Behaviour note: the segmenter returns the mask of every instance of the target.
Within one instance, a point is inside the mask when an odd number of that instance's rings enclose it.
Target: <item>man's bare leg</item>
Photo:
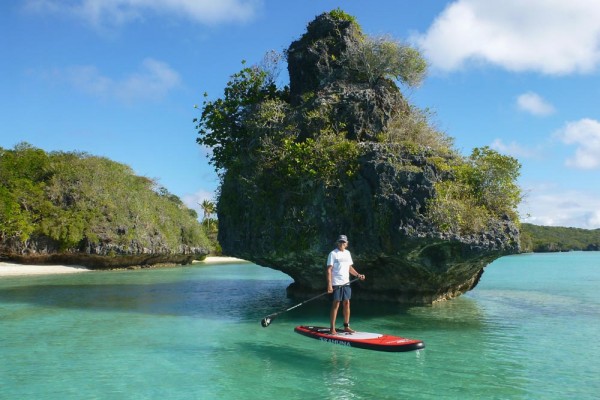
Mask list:
[[[337,332],[335,328],[335,324],[338,311],[340,302],[338,301],[333,301],[330,313],[330,333],[332,334],[336,334]]]

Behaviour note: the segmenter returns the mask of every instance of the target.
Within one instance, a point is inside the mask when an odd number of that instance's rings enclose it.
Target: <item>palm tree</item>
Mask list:
[[[203,220],[207,224],[207,228],[210,232],[210,227],[211,217],[214,213],[216,209],[215,205],[212,201],[205,199],[202,203],[198,203],[201,207],[203,211]]]

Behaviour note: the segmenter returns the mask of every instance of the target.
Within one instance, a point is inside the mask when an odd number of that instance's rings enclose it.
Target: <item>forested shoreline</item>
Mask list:
[[[521,248],[523,253],[532,252],[553,252],[576,251],[600,251],[600,229],[591,230],[579,228],[547,226],[541,226],[525,223],[521,223]]]
[[[151,256],[161,255],[160,262],[181,255],[204,257],[210,252],[211,245],[195,211],[186,207],[179,198],[150,178],[136,175],[129,166],[108,159],[79,152],[46,152],[27,143],[20,143],[11,150],[0,148],[0,257],[7,259],[18,257],[46,257],[59,255],[88,255],[91,260],[101,257],[113,258],[118,266],[121,256],[137,257],[129,262],[152,262]]]

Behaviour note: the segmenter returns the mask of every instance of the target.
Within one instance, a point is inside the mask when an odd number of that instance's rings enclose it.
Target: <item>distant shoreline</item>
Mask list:
[[[0,262],[0,277],[15,276],[47,275],[71,273],[76,273],[94,271],[82,266],[52,265],[39,265],[19,264],[7,262]],[[210,256],[201,261],[194,261],[193,265],[202,264],[220,264],[243,263],[250,263],[248,261],[232,257]]]

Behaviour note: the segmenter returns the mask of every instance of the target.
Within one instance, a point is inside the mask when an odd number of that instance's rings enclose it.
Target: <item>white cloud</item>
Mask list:
[[[162,14],[189,19],[204,24],[214,24],[228,22],[243,22],[252,19],[255,15],[258,7],[262,4],[262,0],[123,0],[25,0],[25,8],[30,11],[41,13],[54,13],[70,15],[82,19],[95,26],[114,25],[121,25],[136,20],[143,19],[146,14]]]
[[[593,169],[600,168],[600,122],[592,119],[581,119],[581,120],[567,123],[563,129],[559,131],[556,135],[563,143],[570,145],[577,145],[576,151],[574,156],[566,160],[566,165],[570,167],[581,169]]]
[[[66,81],[79,90],[91,94],[104,96],[110,92],[114,86],[114,82],[109,78],[101,74],[95,66],[72,66],[63,71],[59,70],[54,71],[55,76]]]
[[[505,144],[502,140],[498,138],[494,140],[490,146],[492,149],[496,150],[501,153],[509,155],[516,158],[532,158],[536,157],[538,152],[524,147],[513,141],[509,144]]]
[[[412,38],[423,50],[427,58],[434,67],[447,71],[459,69],[469,62],[481,62],[493,64],[512,71],[536,71],[546,74],[564,74],[593,71],[600,61],[600,2],[596,0],[506,0],[500,1],[478,0],[457,0],[448,6],[438,17],[425,34]]]
[[[600,197],[588,193],[551,186],[544,185],[526,190],[528,193],[525,199],[519,208],[522,216],[522,221],[538,225],[576,227],[587,229],[595,229],[600,228]]]
[[[180,78],[178,73],[169,67],[169,65],[163,62],[148,58],[143,61],[141,70],[131,75],[121,82],[115,87],[115,93],[117,97],[127,101],[148,98],[155,99],[164,97],[170,90],[180,85]]]
[[[143,61],[139,70],[121,79],[116,79],[105,76],[94,66],[74,66],[60,70],[52,71],[51,77],[68,83],[80,91],[100,97],[115,98],[128,103],[140,100],[157,100],[166,96],[169,91],[178,87],[181,82],[179,74],[164,62],[148,58]]]
[[[517,106],[522,110],[537,116],[544,116],[549,115],[555,112],[554,107],[541,97],[537,94],[532,92],[528,92],[522,94],[517,97]]]

